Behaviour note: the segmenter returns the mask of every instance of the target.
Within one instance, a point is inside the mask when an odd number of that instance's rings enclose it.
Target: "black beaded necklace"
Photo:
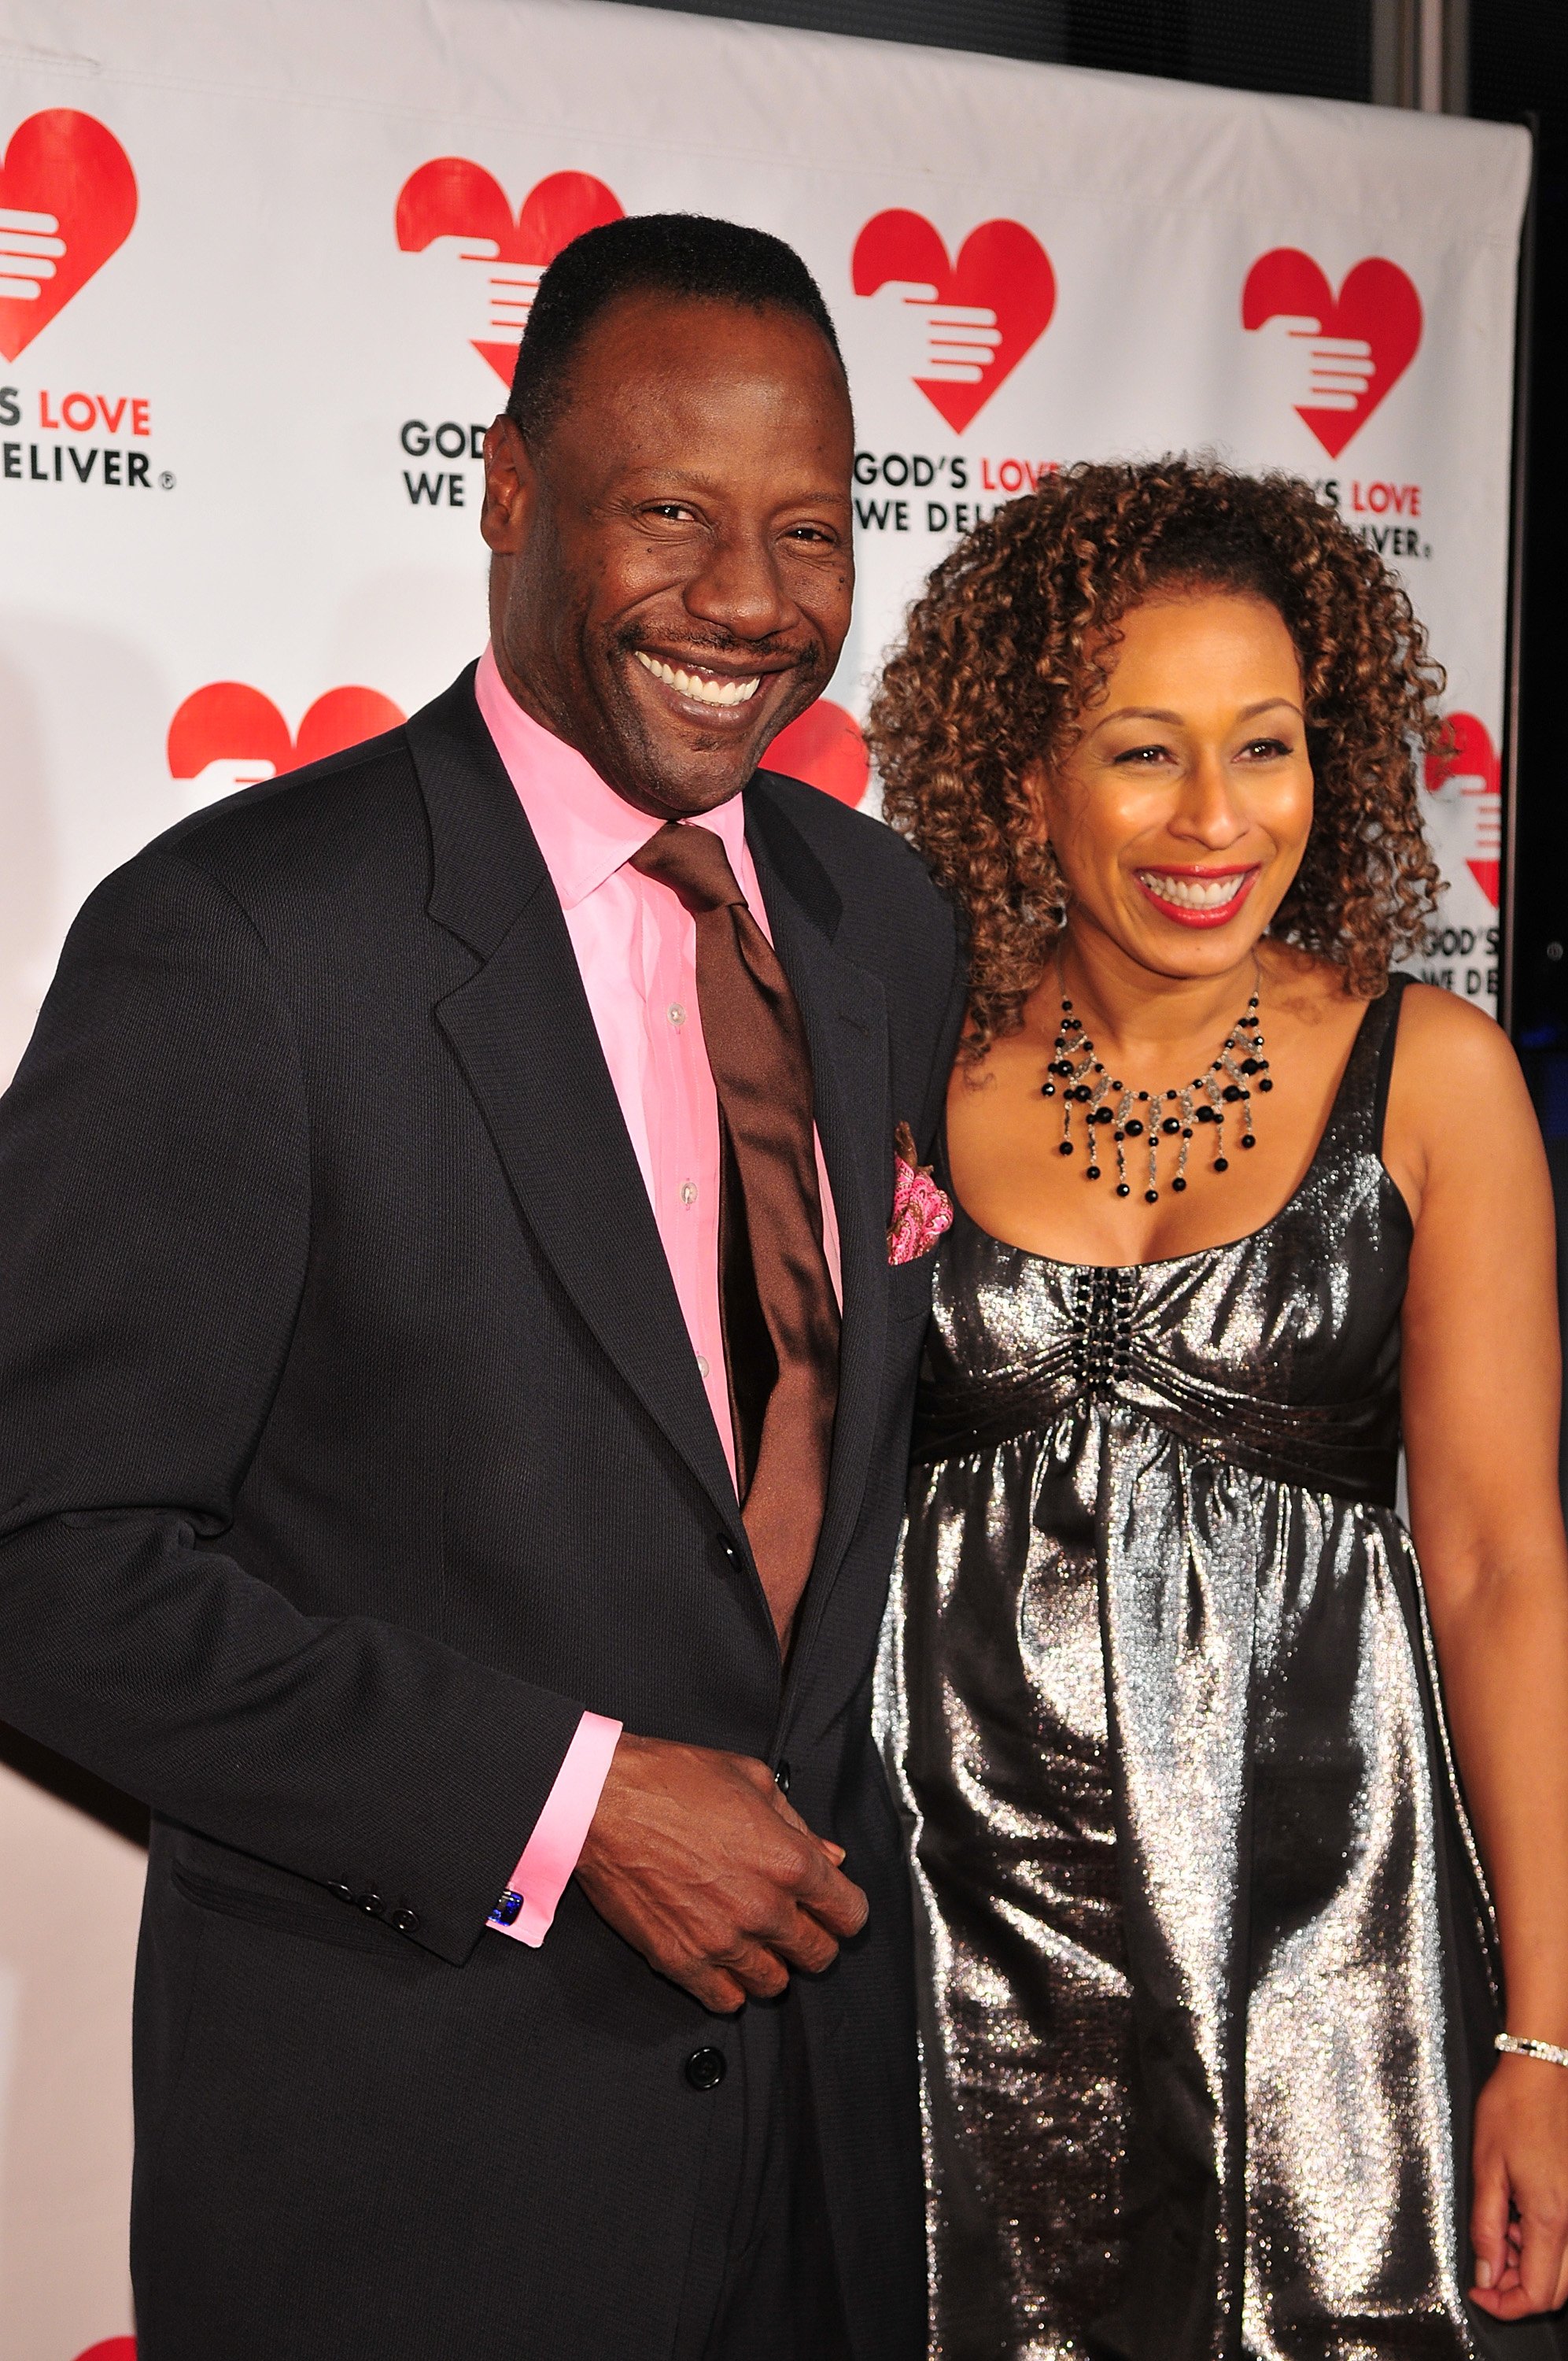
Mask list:
[[[1147,1137],[1148,1180],[1144,1201],[1158,1202],[1158,1159],[1162,1138],[1178,1141],[1176,1170],[1169,1184],[1174,1193],[1184,1192],[1190,1147],[1199,1125],[1213,1127],[1215,1151],[1211,1169],[1221,1175],[1229,1170],[1224,1131],[1227,1110],[1239,1110],[1243,1149],[1255,1146],[1252,1107],[1253,1091],[1266,1094],[1272,1088],[1259,1014],[1261,971],[1256,969],[1254,993],[1208,1070],[1183,1089],[1135,1090],[1109,1075],[1070,1001],[1063,993],[1054,1057],[1040,1095],[1063,1098],[1063,1131],[1058,1151],[1065,1158],[1075,1153],[1072,1127],[1075,1107],[1081,1109],[1088,1164],[1085,1177],[1091,1181],[1102,1178],[1097,1128],[1112,1125],[1116,1165],[1116,1196],[1126,1199],[1132,1192],[1126,1173],[1126,1143]],[[1057,969],[1058,993],[1062,984],[1059,959]]]

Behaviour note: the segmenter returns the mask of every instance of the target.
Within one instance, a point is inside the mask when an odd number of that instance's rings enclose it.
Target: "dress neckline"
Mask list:
[[[1308,1164],[1288,1197],[1266,1221],[1240,1235],[1179,1254],[1129,1262],[1105,1264],[1058,1257],[1000,1238],[979,1223],[962,1203],[953,1185],[944,1113],[939,1142],[943,1181],[957,1218],[995,1248],[1060,1271],[1090,1270],[1121,1274],[1175,1268],[1256,1243],[1268,1235],[1294,1211],[1315,1177],[1328,1146],[1340,1127],[1349,1087],[1366,1036],[1368,1023],[1380,1002],[1368,1002],[1352,1040],[1331,1106]],[[1405,1224],[1413,1230],[1409,1206],[1378,1154],[1379,1140],[1373,1148],[1386,1187]],[[1391,975],[1386,991],[1393,1005],[1383,1012],[1396,1028],[1404,977]]]

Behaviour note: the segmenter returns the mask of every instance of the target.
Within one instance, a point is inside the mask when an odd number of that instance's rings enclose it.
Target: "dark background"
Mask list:
[[[713,0],[680,0],[683,13],[729,17],[1052,62],[1203,82],[1245,89],[1361,100],[1373,97],[1376,49],[1387,10],[1380,0],[763,0],[762,5],[715,5]],[[674,5],[674,0],[645,0],[645,5]]]

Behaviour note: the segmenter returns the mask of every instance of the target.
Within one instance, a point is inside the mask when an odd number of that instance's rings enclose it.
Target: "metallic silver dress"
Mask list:
[[[1274,1221],[1235,1243],[1140,1267],[1079,1268],[998,1243],[959,1213],[942,1258],[907,1520],[878,1676],[880,1736],[915,1861],[931,2211],[932,2350],[946,2361],[1339,2361],[1494,2355],[1541,2361],[1568,2350],[1558,2322],[1499,2328],[1466,2305],[1469,2116],[1497,2020],[1491,1917],[1443,1733],[1415,1556],[1396,1510],[1400,1311],[1412,1225],[1378,1155],[1400,984],[1368,1008],[1324,1136],[1302,1186]]]

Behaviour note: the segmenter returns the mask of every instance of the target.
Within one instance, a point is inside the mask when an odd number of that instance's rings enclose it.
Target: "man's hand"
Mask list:
[[[842,1848],[813,1834],[778,1790],[765,1764],[757,1760],[696,1747],[622,1734],[576,1870],[577,1878],[598,1912],[655,1968],[714,2012],[733,2012],[749,1997],[774,1997],[785,1989],[790,1968],[817,1973],[831,1963],[841,1941],[863,1926],[869,1909],[864,1893],[841,1873]]]

